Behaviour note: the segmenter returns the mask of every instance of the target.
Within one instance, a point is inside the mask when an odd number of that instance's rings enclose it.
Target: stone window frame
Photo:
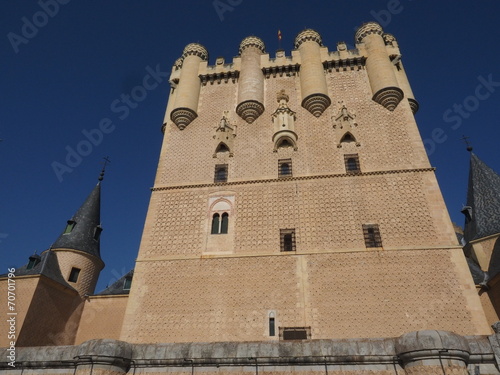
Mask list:
[[[233,213],[234,207],[230,200],[221,197],[221,198],[217,199],[211,204],[209,208],[210,228],[210,235],[228,234],[229,230],[229,221]],[[214,209],[216,205],[221,202],[225,202],[229,205],[229,209],[224,209],[218,210]],[[214,220],[216,215],[218,215],[218,219],[217,228],[214,232]],[[225,214],[227,218],[226,224],[224,229],[223,227],[223,220]],[[225,229],[225,232],[222,231]]]

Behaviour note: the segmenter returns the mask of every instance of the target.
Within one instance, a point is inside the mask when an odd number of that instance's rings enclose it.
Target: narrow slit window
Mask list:
[[[78,279],[80,271],[82,271],[79,268],[73,267],[71,270],[68,280],[68,281],[76,283]]]
[[[351,174],[361,173],[360,172],[360,167],[358,154],[345,154],[344,157],[346,172],[346,173]]]
[[[275,318],[273,317],[269,317],[269,336],[274,336],[276,335],[275,330]]]
[[[363,231],[365,243],[366,248],[382,247],[381,235],[380,234],[379,228],[377,224],[364,224],[363,227]]]

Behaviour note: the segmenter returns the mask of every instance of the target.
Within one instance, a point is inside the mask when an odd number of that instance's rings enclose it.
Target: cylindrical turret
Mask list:
[[[238,104],[236,109],[236,113],[247,122],[251,123],[263,113],[264,109],[264,76],[260,64],[261,55],[265,50],[265,46],[261,39],[251,36],[244,39],[240,45],[239,52],[241,56],[241,66],[238,87]]]
[[[366,64],[366,68],[373,96],[372,99],[391,111],[395,109],[404,96],[403,92],[399,86],[394,69],[387,52],[383,36],[383,29],[378,23],[370,22],[361,26],[356,33],[355,38],[357,43],[364,43],[367,55]]]
[[[419,105],[417,101],[416,101],[402,63],[400,54],[399,56],[398,54],[392,62],[395,68],[396,77],[400,87],[403,91],[405,96],[408,100],[410,106],[414,114],[418,111]],[[386,34],[382,34],[386,45],[394,47],[398,47],[395,37],[391,34]]]
[[[328,95],[326,79],[323,65],[321,61],[320,48],[322,44],[321,36],[315,30],[307,29],[298,34],[295,40],[294,48],[299,50],[301,60],[300,73],[300,78],[302,101],[302,106],[318,118],[331,103],[331,101]]]
[[[171,113],[171,120],[182,130],[197,117],[197,110],[201,86],[201,82],[198,75],[200,62],[208,60],[208,52],[202,45],[195,43],[191,43],[185,47],[182,57],[182,68],[176,95],[174,108]]]

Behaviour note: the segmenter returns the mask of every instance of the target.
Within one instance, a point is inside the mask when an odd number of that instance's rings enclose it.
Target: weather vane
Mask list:
[[[100,181],[102,181],[104,176],[106,165],[111,162],[109,158],[109,156],[105,156],[107,157],[103,157],[104,161],[103,163],[103,167],[101,171],[100,175],[98,179]]]
[[[473,148],[470,143],[468,139],[470,138],[470,137],[463,135],[461,139],[462,140],[466,143],[467,147],[467,151],[471,152],[473,149]]]

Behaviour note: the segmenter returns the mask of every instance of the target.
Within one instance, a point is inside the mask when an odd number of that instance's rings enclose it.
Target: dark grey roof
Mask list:
[[[52,246],[53,249],[66,248],[82,251],[100,258],[100,239],[95,240],[95,231],[100,229],[100,196],[101,188],[99,182],[82,205],[71,219],[70,221],[74,221],[76,223],[73,229],[70,233],[62,233]]]
[[[39,256],[36,255],[29,258],[36,257],[40,258],[40,260],[32,269],[28,269],[29,262],[23,266],[16,269],[15,274],[16,276],[37,275],[43,275],[55,281],[64,286],[74,290],[74,288],[70,285],[67,282],[64,278],[59,267],[56,254],[49,249],[45,251]],[[8,274],[4,274],[0,276],[1,278]]]
[[[130,289],[124,289],[125,281],[128,278],[132,279],[133,277],[134,270],[133,269],[119,279],[110,286],[106,287],[106,289],[105,289],[96,295],[120,295],[129,294]]]
[[[500,176],[483,162],[473,153],[471,153],[469,177],[467,196],[467,205],[470,209],[471,216],[470,220],[466,219],[464,230],[464,235],[466,242],[485,237],[500,232]]]

